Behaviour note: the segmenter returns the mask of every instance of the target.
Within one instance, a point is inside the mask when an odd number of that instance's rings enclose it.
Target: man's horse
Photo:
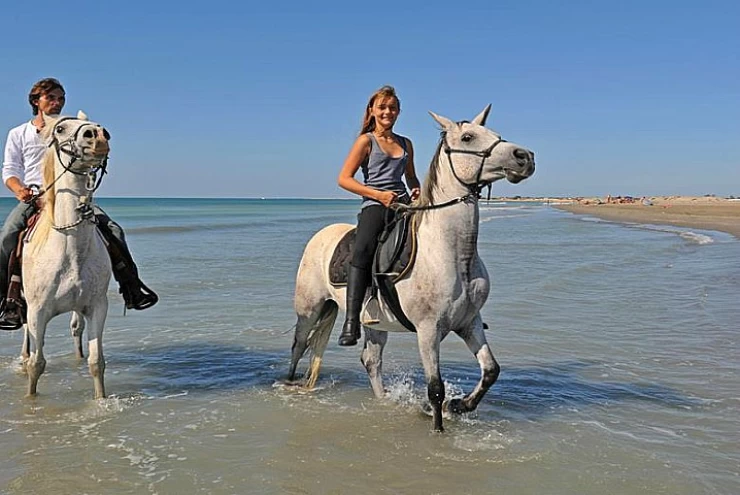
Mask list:
[[[111,275],[111,262],[102,238],[95,225],[92,208],[93,194],[99,185],[108,160],[110,134],[101,125],[90,122],[81,111],[76,118],[44,116],[44,136],[48,148],[43,163],[44,186],[41,193],[44,203],[40,219],[23,253],[23,284],[27,307],[27,333],[30,340],[30,352],[23,364],[29,378],[28,395],[35,396],[39,378],[44,371],[46,362],[43,352],[45,334],[48,322],[61,313],[74,312],[72,326],[81,332],[83,327],[81,316],[87,320],[89,354],[88,359],[89,370],[94,380],[95,398],[105,398],[104,377],[105,363],[103,353],[102,337],[108,309],[107,292]]]
[[[475,389],[463,398],[451,401],[446,406],[450,411],[459,413],[475,410],[484,395],[497,379],[499,367],[487,342],[480,311],[489,294],[489,276],[477,250],[479,222],[479,193],[483,187],[504,178],[515,184],[532,175],[535,169],[534,154],[527,149],[502,139],[500,135],[483,127],[491,105],[469,122],[454,122],[444,117],[430,113],[442,128],[442,135],[426,179],[421,196],[416,204],[407,209],[419,216],[416,223],[417,251],[413,267],[395,285],[403,312],[415,328],[427,383],[435,430],[443,431],[442,414],[445,392],[439,366],[439,344],[451,330],[459,335],[475,356],[481,368],[481,377]],[[306,385],[312,388],[316,381],[324,352],[340,306],[345,306],[345,288],[332,285],[329,280],[329,265],[338,242],[354,227],[347,224],[333,224],[319,231],[307,244],[298,270],[294,301],[297,319],[288,380],[294,380],[299,360],[309,348],[313,356],[306,377]],[[365,342],[361,360],[367,370],[374,393],[378,398],[384,395],[381,371],[383,349],[387,341],[387,333],[381,324],[365,327]]]

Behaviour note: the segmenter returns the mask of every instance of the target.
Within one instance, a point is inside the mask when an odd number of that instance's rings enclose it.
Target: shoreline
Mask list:
[[[553,207],[579,215],[588,215],[602,219],[617,222],[640,223],[668,225],[729,233],[740,240],[740,202],[714,198],[664,197],[650,198],[651,205],[647,205],[640,203],[621,204],[586,201],[585,203],[573,202],[569,204],[554,204]]]

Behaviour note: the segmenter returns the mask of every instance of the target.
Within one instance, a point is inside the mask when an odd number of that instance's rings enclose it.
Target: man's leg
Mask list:
[[[113,276],[119,284],[119,291],[123,296],[127,309],[134,309],[141,310],[149,308],[158,302],[158,296],[141,281],[138,274],[138,269],[129,250],[125,240],[125,235],[122,228],[116,223],[97,205],[93,207],[99,230],[107,242],[108,251],[111,258]]]
[[[28,218],[33,214],[34,210],[32,205],[24,203],[19,203],[10,213],[7,218],[0,233],[0,329],[9,330],[20,328],[21,324],[20,314],[16,311],[6,311],[6,299],[9,282],[8,266],[11,254],[16,249],[20,232],[25,228]]]

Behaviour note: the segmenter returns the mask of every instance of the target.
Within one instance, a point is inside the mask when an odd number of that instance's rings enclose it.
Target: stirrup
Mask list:
[[[120,289],[124,297],[126,309],[142,310],[147,309],[153,306],[158,302],[159,298],[156,293],[143,283],[143,282],[139,280],[135,283],[136,287],[134,290],[126,289],[128,290]]]
[[[4,302],[2,304],[2,310],[0,313],[0,330],[7,331],[11,331],[19,329],[23,326],[23,322],[21,317],[17,308],[15,309],[8,310]]]

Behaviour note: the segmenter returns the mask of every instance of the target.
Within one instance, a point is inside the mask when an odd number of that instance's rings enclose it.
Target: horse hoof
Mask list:
[[[468,412],[461,398],[456,398],[448,401],[443,405],[443,411],[449,414],[460,415]]]

